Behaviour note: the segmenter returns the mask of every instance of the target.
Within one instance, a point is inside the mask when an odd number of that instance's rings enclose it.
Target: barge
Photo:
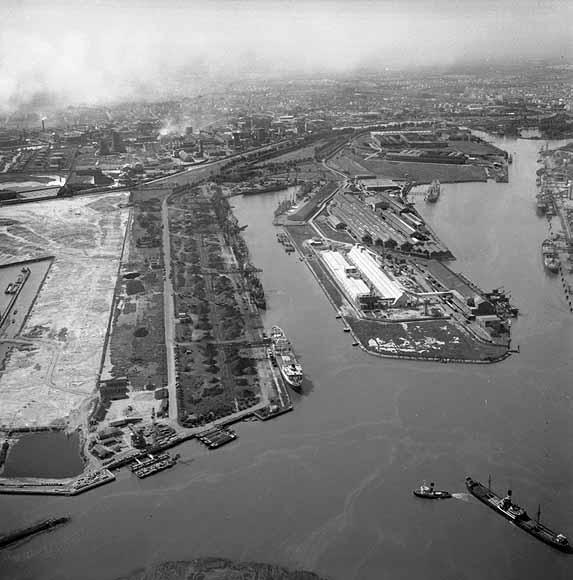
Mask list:
[[[215,449],[224,445],[238,438],[235,432],[228,428],[213,427],[213,428],[202,432],[197,435],[197,439],[207,447],[210,449]]]
[[[138,478],[142,479],[174,466],[177,462],[178,456],[172,457],[166,453],[156,456],[151,456],[147,459],[143,461],[136,460],[138,461],[131,466],[131,470]]]

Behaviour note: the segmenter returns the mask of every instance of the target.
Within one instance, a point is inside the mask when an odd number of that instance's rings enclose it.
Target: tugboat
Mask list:
[[[541,541],[560,551],[567,553],[573,553],[573,548],[569,543],[568,539],[564,534],[556,532],[547,527],[540,522],[540,509],[539,507],[536,520],[531,519],[525,510],[513,502],[512,495],[512,491],[508,490],[507,495],[502,498],[495,493],[491,488],[491,482],[486,486],[468,476],[466,479],[466,486],[469,492],[480,501],[500,515],[512,522],[521,529]]]
[[[414,490],[413,489],[413,494],[418,497],[428,499],[445,499],[453,497],[450,492],[442,490],[436,490],[434,482],[431,482],[429,486],[424,481],[420,487]]]

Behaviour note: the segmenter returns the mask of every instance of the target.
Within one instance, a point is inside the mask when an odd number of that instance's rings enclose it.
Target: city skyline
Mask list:
[[[430,66],[448,67],[509,62],[525,64],[542,60],[570,64],[572,53],[571,4],[563,1],[489,2],[463,5],[459,2],[333,2],[274,2],[244,1],[192,3],[147,1],[140,3],[45,1],[28,2],[5,2],[0,9],[1,21],[0,108],[6,112],[27,103],[102,103],[134,98],[165,98],[172,94],[193,94],[204,89],[206,82],[242,79],[245,75],[344,74],[361,69],[379,71]]]

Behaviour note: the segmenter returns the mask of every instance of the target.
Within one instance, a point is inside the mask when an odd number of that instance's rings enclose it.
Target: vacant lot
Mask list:
[[[7,262],[53,255],[55,259],[30,315],[19,336],[11,343],[13,347],[0,378],[0,424],[7,426],[42,426],[67,422],[73,426],[82,420],[77,412],[95,390],[118,270],[128,212],[123,206],[127,201],[127,194],[105,195],[41,202],[4,208],[0,230],[0,261]]]
[[[367,170],[381,177],[400,180],[411,179],[419,183],[429,183],[435,179],[443,183],[486,181],[487,177],[484,168],[472,165],[464,165],[391,161],[373,158],[369,160],[365,160],[361,162]]]

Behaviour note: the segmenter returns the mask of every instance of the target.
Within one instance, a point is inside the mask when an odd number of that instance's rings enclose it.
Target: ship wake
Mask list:
[[[459,500],[468,502],[471,501],[471,495],[467,493],[452,493],[452,497]]]

